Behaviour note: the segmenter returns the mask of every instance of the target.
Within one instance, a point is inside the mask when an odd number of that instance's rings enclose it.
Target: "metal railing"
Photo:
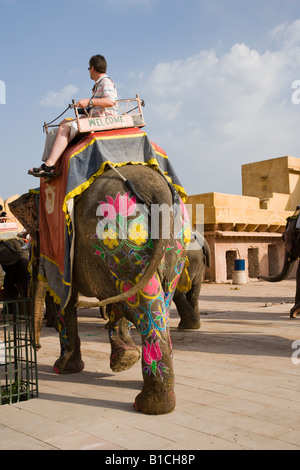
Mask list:
[[[17,299],[0,300],[0,405],[14,403],[27,400],[38,396],[38,382],[36,352],[34,346],[33,310],[32,299],[28,298],[15,298]]]

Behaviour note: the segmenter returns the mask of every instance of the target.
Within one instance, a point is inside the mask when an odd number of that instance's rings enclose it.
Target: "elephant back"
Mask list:
[[[17,239],[12,239],[8,240],[0,240],[0,264],[4,266],[11,266],[15,264],[22,258],[28,258],[28,250],[22,250],[21,246],[21,242]]]

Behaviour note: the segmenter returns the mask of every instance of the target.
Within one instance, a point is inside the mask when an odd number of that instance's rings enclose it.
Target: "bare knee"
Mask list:
[[[63,121],[62,121],[59,127],[58,134],[62,136],[67,137],[70,135],[70,129],[71,129],[69,125],[69,121],[65,120]]]

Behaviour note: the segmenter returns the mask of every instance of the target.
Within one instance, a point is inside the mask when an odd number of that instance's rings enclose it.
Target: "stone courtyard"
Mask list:
[[[85,370],[79,374],[59,376],[53,373],[52,366],[59,353],[59,340],[55,330],[44,326],[41,340],[42,348],[38,353],[39,397],[11,405],[2,405],[0,411],[0,449],[51,450],[156,450],[262,450],[300,450],[300,397],[299,390],[300,368],[300,354],[293,346],[293,342],[300,339],[300,319],[292,320],[288,316],[295,296],[295,280],[287,280],[276,284],[253,282],[238,286],[228,283],[220,284],[204,282],[200,297],[201,329],[193,331],[177,331],[179,319],[173,303],[171,314],[171,336],[174,350],[175,388],[177,403],[176,409],[170,414],[158,416],[143,415],[134,411],[132,402],[142,386],[141,363],[137,363],[131,370],[116,374],[109,369],[109,342],[104,320],[99,317],[97,308],[81,309],[79,313],[79,326]],[[134,330],[134,337],[140,346],[139,338]]]

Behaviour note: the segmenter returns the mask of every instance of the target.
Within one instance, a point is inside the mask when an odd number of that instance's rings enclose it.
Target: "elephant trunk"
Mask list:
[[[41,346],[40,343],[40,335],[42,326],[44,305],[45,298],[47,286],[47,282],[42,281],[38,279],[34,300],[34,320],[35,342],[35,348],[39,350]]]
[[[294,265],[295,260],[294,259],[292,260],[286,253],[283,267],[281,271],[278,275],[273,277],[263,276],[259,276],[259,280],[260,279],[270,282],[278,282],[283,280],[287,278],[289,275]]]

